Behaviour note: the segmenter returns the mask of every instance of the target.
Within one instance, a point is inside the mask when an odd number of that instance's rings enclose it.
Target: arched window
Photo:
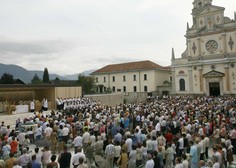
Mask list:
[[[184,75],[186,73],[182,70],[180,70],[179,73],[179,75]]]
[[[180,91],[185,91],[185,80],[184,79],[180,79],[179,82],[179,87]]]

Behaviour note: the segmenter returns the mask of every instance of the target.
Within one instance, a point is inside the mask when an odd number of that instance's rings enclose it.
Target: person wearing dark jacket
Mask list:
[[[67,147],[65,145],[64,148],[64,152],[61,154],[60,155],[58,159],[59,164],[61,168],[70,168],[71,154],[71,153],[67,151]]]
[[[153,156],[154,164],[154,168],[160,168],[161,166],[160,162],[160,158],[158,156],[157,157],[158,153],[159,152],[155,151],[153,153],[154,158]]]

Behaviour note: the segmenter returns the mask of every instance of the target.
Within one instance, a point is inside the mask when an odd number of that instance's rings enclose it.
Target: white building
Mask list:
[[[96,86],[96,93],[123,92],[144,92],[152,93],[157,92],[157,87],[162,86],[164,81],[169,81],[171,73],[170,67],[163,67],[150,61],[142,61],[138,62],[131,62],[127,63],[117,64],[108,65],[90,74],[94,77]]]
[[[193,24],[190,28],[187,23],[186,42],[187,48],[180,58],[175,58],[174,50],[172,53],[172,90],[173,94],[200,94],[217,96],[219,95],[236,94],[236,22],[236,13],[234,20],[224,16],[224,8],[222,7],[212,5],[212,0],[194,0],[192,12]]]

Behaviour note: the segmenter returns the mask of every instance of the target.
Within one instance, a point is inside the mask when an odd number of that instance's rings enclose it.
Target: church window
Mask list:
[[[231,51],[232,51],[234,44],[234,40],[233,42],[231,35],[228,43],[228,44],[230,47]]]
[[[197,48],[195,44],[195,42],[193,42],[193,47],[192,48],[194,55],[195,55]]]
[[[180,91],[185,91],[185,80],[184,79],[180,79],[179,81],[179,85],[180,89],[179,87]]]
[[[148,91],[148,87],[146,86],[144,86],[144,92],[147,92]]]
[[[123,81],[126,81],[126,77],[127,76],[123,75]]]
[[[179,75],[182,75],[186,73],[182,70],[180,70],[179,73]]]
[[[147,74],[144,74],[144,80],[147,80]]]
[[[123,92],[126,92],[126,86],[123,86]]]

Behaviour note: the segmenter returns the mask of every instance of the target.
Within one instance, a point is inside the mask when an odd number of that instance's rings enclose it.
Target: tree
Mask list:
[[[60,81],[60,79],[61,78],[57,77],[53,80],[58,81]]]
[[[85,94],[89,94],[92,93],[92,89],[94,88],[94,78],[90,76],[84,76],[84,74],[80,74],[78,75],[78,79],[77,83],[81,86],[82,86],[83,91]]]
[[[44,70],[43,77],[43,78],[42,82],[45,83],[49,83],[50,82],[48,70],[46,67]]]
[[[14,79],[12,74],[6,73],[4,73],[1,77],[1,84],[13,84],[14,83]]]
[[[35,74],[31,81],[31,84],[41,84],[42,82],[42,80],[37,76],[39,75]]]

